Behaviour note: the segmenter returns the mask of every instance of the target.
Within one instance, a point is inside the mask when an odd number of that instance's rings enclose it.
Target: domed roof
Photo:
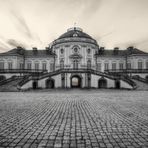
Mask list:
[[[82,31],[82,29],[77,27],[72,28],[68,29],[66,33],[62,34],[59,38],[60,39],[64,38],[77,37],[83,38],[94,39],[92,37]]]

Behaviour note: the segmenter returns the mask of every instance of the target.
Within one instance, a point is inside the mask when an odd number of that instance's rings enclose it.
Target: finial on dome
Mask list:
[[[76,23],[74,23],[75,26],[71,28],[67,29],[67,32],[73,30],[77,30],[82,32],[84,30],[80,29],[82,28],[76,27]]]
[[[74,30],[76,30],[76,22],[74,22]]]

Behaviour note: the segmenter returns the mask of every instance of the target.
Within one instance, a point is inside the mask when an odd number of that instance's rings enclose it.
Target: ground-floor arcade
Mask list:
[[[105,77],[92,74],[88,73],[63,73],[51,77],[47,77],[43,79],[37,80],[32,80],[28,82],[22,86],[22,89],[33,88],[33,89],[42,88],[46,89],[63,88],[94,88],[98,89],[115,88],[117,89],[124,88],[132,89],[132,86],[125,82],[121,80],[117,79],[112,79]]]

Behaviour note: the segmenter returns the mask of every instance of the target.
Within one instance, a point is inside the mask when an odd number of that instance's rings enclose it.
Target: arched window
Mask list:
[[[47,69],[47,62],[45,60],[42,64],[42,69],[45,70]]]
[[[87,63],[87,68],[90,69],[91,67],[91,60],[88,60]]]
[[[131,69],[131,62],[127,62],[127,69]]]
[[[27,63],[27,69],[30,69],[28,70],[32,69],[32,63],[33,62],[29,61]]]
[[[61,54],[65,53],[64,52],[64,49],[63,48],[60,50]]]
[[[146,69],[148,69],[148,59],[146,62]]]
[[[24,68],[24,63],[22,62],[20,63],[19,64],[19,68],[22,69]]]
[[[38,70],[39,68],[39,62],[37,60],[35,63],[35,70]]]
[[[142,69],[143,68],[143,64],[142,60],[138,60],[138,69]]]
[[[4,61],[0,61],[0,69],[4,69]]]
[[[91,53],[91,49],[89,47],[87,50],[88,55],[89,54]]]
[[[73,67],[74,69],[78,69],[78,60],[74,60],[73,63]]]
[[[97,71],[101,71],[101,65],[102,65],[100,61],[98,64],[97,62]]]
[[[104,64],[104,70],[108,70],[109,68],[109,62],[106,61]]]
[[[116,62],[113,62],[112,65],[112,70],[116,70]]]
[[[60,61],[60,68],[63,69],[64,67],[64,60],[62,58]]]
[[[120,61],[119,65],[119,69],[122,70],[124,69],[124,62],[122,61]]]
[[[8,69],[13,69],[13,62],[12,61],[8,61]]]

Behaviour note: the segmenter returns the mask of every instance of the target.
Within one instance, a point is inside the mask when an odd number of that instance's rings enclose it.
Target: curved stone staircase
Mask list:
[[[132,77],[132,81],[134,81],[135,82],[137,86],[137,90],[148,90],[148,84],[147,80],[139,76],[134,76]]]
[[[22,81],[24,77],[16,76],[14,76],[1,82],[0,83],[0,91],[18,91],[18,87],[17,86],[20,81]]]
[[[144,90],[148,88],[147,84],[144,85],[143,82],[139,82],[138,80],[132,79],[130,78],[132,77],[121,75],[116,75],[105,73],[91,69],[60,69],[55,71],[47,73],[37,74],[31,75],[33,74],[22,76],[23,77],[15,76],[14,76],[1,82],[0,83],[0,91],[18,91],[21,87],[22,86],[31,80],[39,80],[56,75],[63,73],[88,73],[96,75],[103,77],[105,77],[114,80],[121,80],[127,83],[132,86],[133,89],[139,89]]]
[[[133,89],[136,89],[137,88],[136,84],[133,80],[132,81],[130,77],[126,76],[119,76],[113,75],[106,73],[98,71],[91,69],[72,69],[68,68],[70,69],[59,69],[55,71],[46,73],[39,75],[29,75],[25,77],[24,78],[23,80],[18,83],[18,87],[24,86],[23,85],[31,80],[39,80],[49,77],[53,77],[51,76],[57,75],[63,73],[88,73],[104,77],[114,80],[122,80],[124,81],[133,87]]]

